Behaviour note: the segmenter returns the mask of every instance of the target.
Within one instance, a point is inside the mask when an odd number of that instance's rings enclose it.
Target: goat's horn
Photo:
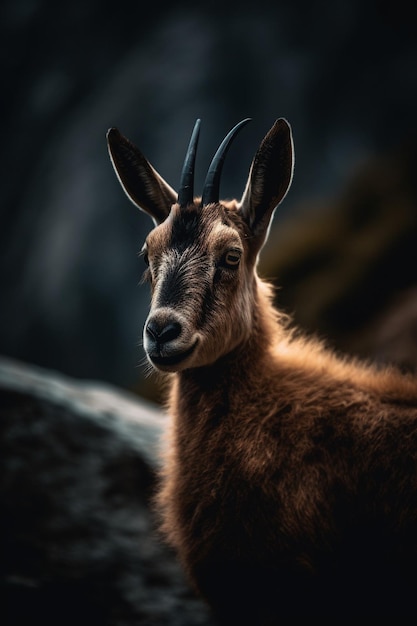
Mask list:
[[[181,175],[179,192],[178,193],[178,203],[183,208],[192,203],[194,196],[194,176],[195,160],[199,136],[201,119],[197,119],[195,123],[185,158]]]
[[[202,206],[206,205],[210,203],[215,203],[219,201],[220,179],[225,158],[230,145],[232,141],[242,127],[248,123],[251,118],[246,118],[237,124],[226,136],[220,145],[212,160],[205,180],[201,202]]]

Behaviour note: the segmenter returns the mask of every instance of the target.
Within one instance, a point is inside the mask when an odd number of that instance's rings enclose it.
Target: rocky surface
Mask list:
[[[131,625],[163,626],[210,625],[207,609],[190,590],[174,557],[159,541],[148,502],[154,489],[158,439],[163,429],[164,417],[158,409],[137,400],[135,396],[101,384],[76,382],[57,374],[3,358],[0,362],[0,551],[1,624],[5,626],[52,625],[126,626]]]

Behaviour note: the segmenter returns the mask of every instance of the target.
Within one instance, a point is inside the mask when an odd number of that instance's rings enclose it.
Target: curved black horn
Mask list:
[[[210,166],[205,180],[201,202],[202,206],[211,203],[219,202],[220,178],[225,158],[230,144],[241,128],[249,122],[252,118],[246,118],[237,124],[226,136],[220,145],[214,156]]]
[[[179,192],[178,193],[178,203],[183,208],[193,202],[194,194],[194,170],[196,154],[199,136],[201,119],[197,119],[195,123],[185,158],[181,175]]]

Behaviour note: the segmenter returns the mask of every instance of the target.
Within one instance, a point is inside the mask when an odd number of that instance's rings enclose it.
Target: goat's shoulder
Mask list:
[[[331,389],[330,398],[345,398],[351,397],[361,401],[373,401],[379,403],[408,406],[417,408],[417,376],[411,373],[404,373],[392,365],[381,365],[351,357],[340,355],[315,338],[309,338],[295,332],[279,337],[270,350],[271,367],[281,379],[284,374],[287,381],[292,383],[297,390],[300,386],[307,393],[316,388],[316,393],[328,396]]]

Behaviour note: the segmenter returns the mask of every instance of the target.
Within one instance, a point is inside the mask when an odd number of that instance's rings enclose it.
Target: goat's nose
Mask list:
[[[173,340],[179,336],[181,332],[181,325],[177,322],[172,322],[161,324],[156,321],[151,319],[148,323],[146,327],[146,331],[150,336],[155,341],[159,344],[166,343]]]

